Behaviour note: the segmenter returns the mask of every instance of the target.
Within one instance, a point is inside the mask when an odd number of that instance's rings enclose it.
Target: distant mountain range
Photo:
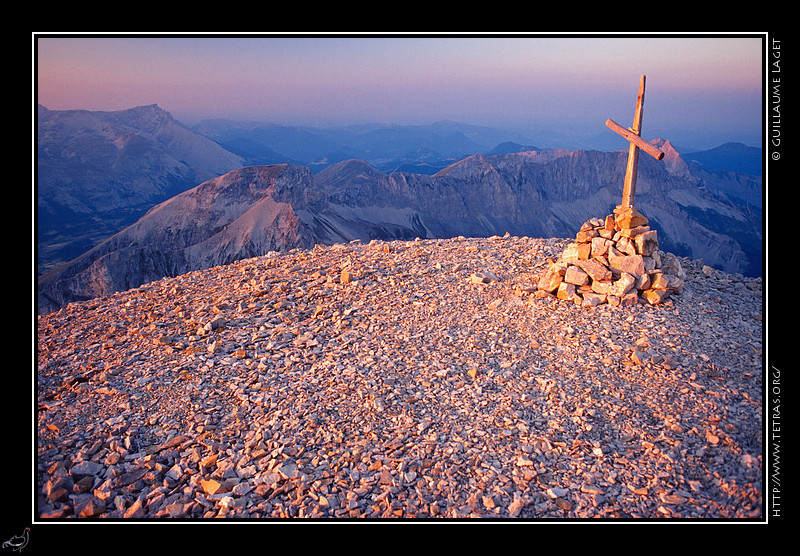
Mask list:
[[[528,138],[521,132],[442,121],[427,125],[360,125],[332,128],[293,127],[257,122],[242,122],[217,119],[204,121],[192,128],[196,132],[215,141],[228,150],[239,155],[250,165],[293,163],[306,165],[314,172],[341,161],[361,158],[384,172],[404,171],[431,175],[457,161],[472,154],[489,152],[500,144],[521,146],[518,142],[525,142]]]
[[[235,140],[229,124],[207,122],[191,131],[156,106],[115,113],[55,112],[40,107],[38,189],[39,263],[58,250],[48,239],[75,243],[69,233],[83,222],[108,229],[123,220],[106,221],[107,215],[142,212],[141,217],[57,269],[53,264],[38,282],[40,312],[56,308],[64,303],[103,295],[156,279],[274,251],[356,239],[473,236],[509,233],[537,237],[571,237],[588,217],[608,215],[620,199],[627,152],[540,150],[525,141],[501,140],[468,156],[458,158],[459,149],[486,144],[476,129],[445,122],[427,128],[377,127],[326,134],[310,129],[251,126]],[[755,275],[761,274],[762,244],[761,176],[718,169],[697,152],[690,164],[664,140],[654,142],[668,154],[660,162],[641,156],[636,204],[658,230],[661,249],[699,258],[726,271]],[[284,149],[301,161],[288,163],[266,140],[267,136],[285,138]],[[394,171],[393,164],[404,156],[410,168],[428,164],[430,172]],[[73,216],[72,225],[59,227],[59,209]],[[371,159],[343,157],[369,149]],[[454,162],[432,172],[450,156]],[[363,134],[376,138],[372,148]]]

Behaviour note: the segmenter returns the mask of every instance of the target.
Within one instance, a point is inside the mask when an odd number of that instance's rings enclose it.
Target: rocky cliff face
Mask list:
[[[160,278],[223,264],[275,250],[313,246],[313,238],[295,213],[291,203],[313,203],[310,197],[312,176],[307,168],[289,165],[245,167],[213,179],[156,206],[137,222],[65,266],[40,278],[38,299],[40,312],[74,300],[87,299],[131,288]]]
[[[383,174],[362,162],[349,161],[332,166],[315,176],[316,185],[326,190],[329,202],[324,212],[316,215],[319,220],[324,216],[325,229],[338,231],[320,239],[327,240],[361,238],[453,237],[459,235],[478,237],[506,233],[536,237],[571,237],[588,218],[608,214],[619,203],[626,164],[626,154],[594,151],[562,151],[538,151],[492,156],[476,155],[465,159],[431,176],[401,173]],[[640,159],[636,206],[652,221],[664,248],[682,256],[693,256],[724,270],[754,275],[760,273],[761,214],[757,207],[746,207],[705,186],[705,182],[691,174],[686,164],[667,141],[657,143],[667,154],[662,161]]]
[[[532,237],[572,237],[588,218],[607,215],[620,201],[627,154],[592,151],[533,151],[493,156],[474,155],[431,176],[402,173],[384,174],[362,161],[352,160],[333,165],[313,177],[309,168],[291,164],[242,168],[208,181],[151,209],[142,219],[67,266],[40,279],[40,312],[70,301],[89,298],[140,285],[148,281],[275,251],[355,240],[472,237],[509,234]],[[664,164],[641,156],[636,205],[657,231],[661,249],[683,256],[693,256],[728,272],[744,272],[752,265],[753,245],[760,243],[761,226],[760,213],[754,213],[703,187],[668,143],[660,145],[667,153]],[[753,242],[745,246],[738,236],[745,236]]]

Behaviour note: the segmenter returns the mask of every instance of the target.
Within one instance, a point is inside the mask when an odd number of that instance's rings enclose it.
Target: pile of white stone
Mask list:
[[[650,228],[646,217],[632,207],[617,206],[605,219],[593,218],[584,223],[573,242],[569,244],[558,260],[551,263],[538,282],[538,295],[550,295],[584,306],[595,306],[605,303],[612,305],[629,306],[642,302],[654,305],[664,302],[673,293],[680,293],[686,276],[676,255],[658,250],[657,231]]]

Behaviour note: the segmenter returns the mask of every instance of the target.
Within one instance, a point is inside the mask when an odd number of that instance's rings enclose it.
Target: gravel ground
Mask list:
[[[227,518],[416,519],[742,519],[763,517],[762,328],[762,282],[711,270],[699,261],[680,259],[687,275],[684,291],[660,305],[582,307],[535,293],[538,276],[568,243],[565,239],[489,238],[355,243],[268,255],[160,281],[37,317],[37,520],[84,517],[126,520]]]

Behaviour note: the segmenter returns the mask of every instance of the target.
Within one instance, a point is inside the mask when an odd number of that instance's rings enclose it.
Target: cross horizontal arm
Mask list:
[[[645,141],[638,135],[624,128],[610,119],[605,122],[607,127],[619,134],[642,150],[646,152],[658,160],[661,160],[664,156],[664,152],[663,152]]]

